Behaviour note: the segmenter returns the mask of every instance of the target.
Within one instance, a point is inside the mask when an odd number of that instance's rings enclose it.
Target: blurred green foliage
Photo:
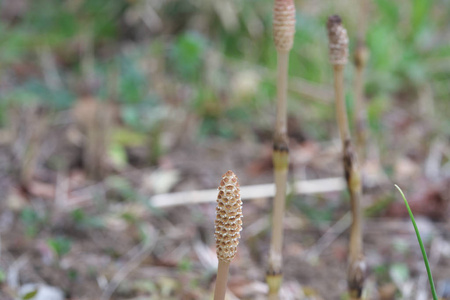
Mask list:
[[[0,270],[0,284],[1,284],[6,281],[7,276],[3,269],[1,267]]]
[[[205,54],[207,43],[204,37],[197,32],[187,32],[176,38],[171,46],[169,58],[170,58],[171,65],[175,73],[179,74],[183,80],[191,81],[195,81],[199,80],[202,69],[203,58]]]
[[[72,241],[69,239],[65,237],[61,236],[56,236],[58,237],[48,239],[47,242],[48,246],[52,249],[58,258],[61,258],[71,250],[72,245]]]
[[[94,228],[100,228],[104,227],[104,223],[99,217],[91,215],[86,214],[82,209],[74,209],[70,214],[71,217],[73,222],[74,222],[76,227],[81,229]]]
[[[86,90],[102,98],[112,98],[120,104],[120,116],[125,125],[138,132],[151,133],[151,139],[158,139],[167,115],[163,113],[165,107],[171,105],[180,87],[191,89],[177,105],[200,118],[199,136],[215,135],[225,138],[237,138],[245,128],[271,128],[275,93],[276,54],[271,34],[272,0],[211,2],[179,0],[146,2],[142,0],[128,1],[85,0],[75,1],[28,1],[28,7],[15,18],[3,17],[0,23],[0,91],[0,123],[5,124],[8,109],[12,106],[36,101],[57,110],[69,108],[85,91],[79,87],[90,76],[86,69],[86,63],[93,70],[97,85]],[[450,67],[450,46],[446,39],[450,16],[449,1],[405,0],[399,1],[377,0],[369,3],[365,38],[370,51],[370,59],[366,74],[366,93],[370,100],[368,109],[371,129],[375,132],[382,130],[382,116],[400,96],[413,101],[424,87],[432,87],[438,113],[444,115],[450,111],[448,107]],[[332,74],[328,60],[325,21],[329,14],[339,12],[342,16],[354,46],[358,29],[358,12],[355,8],[311,1],[297,1],[297,28],[294,47],[290,59],[290,75],[328,86],[332,83]],[[290,114],[298,118],[311,138],[328,139],[327,125],[335,121],[332,106],[305,99],[302,95],[291,94]],[[259,75],[255,91],[244,96],[236,92],[233,80],[243,72],[250,69]],[[61,85],[56,87],[49,84],[42,58],[42,51],[48,51],[54,60]],[[349,96],[352,92],[353,68],[350,63],[346,71]],[[125,151],[117,146],[114,154],[119,164]],[[145,14],[144,5],[149,5],[154,12],[153,18]],[[154,144],[156,151],[164,152],[159,142]]]
[[[25,232],[27,236],[32,237],[36,236],[36,235],[45,223],[46,219],[47,218],[43,216],[30,207],[26,207],[21,211],[20,218],[20,219],[25,228]]]

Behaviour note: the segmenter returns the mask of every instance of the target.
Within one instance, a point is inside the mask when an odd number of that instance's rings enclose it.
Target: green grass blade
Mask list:
[[[402,196],[407,209],[411,220],[414,227],[415,231],[420,247],[422,253],[428,276],[429,282],[434,300],[438,300],[435,287],[430,268],[429,263],[420,234],[416,223],[412,212],[404,194],[400,187],[397,185],[394,186],[398,189]]]

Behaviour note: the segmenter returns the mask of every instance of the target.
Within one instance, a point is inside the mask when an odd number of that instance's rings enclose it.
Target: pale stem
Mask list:
[[[363,75],[364,77],[363,67],[359,66],[356,67],[355,82],[355,112],[354,116],[355,124],[359,124],[359,123],[362,119],[363,114],[365,110],[365,108],[363,96]]]
[[[280,270],[282,263],[282,256],[283,234],[283,222],[285,207],[285,202],[287,175],[287,168],[284,170],[275,170],[275,176],[276,192],[274,200],[273,211],[272,238],[271,246],[270,251],[270,262],[275,270]]]
[[[345,101],[344,86],[343,75],[344,65],[334,65],[334,83],[335,91],[336,107],[337,119],[340,135],[342,142],[350,138],[346,108]]]
[[[357,141],[357,149],[358,157],[362,162],[365,158],[365,134],[366,126],[365,122],[366,118],[365,116],[366,112],[365,107],[365,102],[363,94],[364,70],[364,66],[356,66],[355,83],[355,103],[354,122],[356,130],[357,138],[356,143]]]
[[[279,300],[279,296],[278,293],[269,293],[268,298],[268,300]]]
[[[276,127],[275,131],[277,135],[282,136],[287,134],[287,82],[288,72],[289,52],[278,51],[277,54],[277,108],[276,123]]]
[[[230,263],[219,259],[217,275],[215,289],[214,296],[214,300],[224,300],[225,298],[226,291],[227,285],[227,281]]]
[[[361,211],[360,207],[361,191],[350,191],[352,195],[351,196],[352,226],[351,224],[350,242],[349,257],[351,262],[355,261],[359,259],[362,252],[362,242],[361,219]]]

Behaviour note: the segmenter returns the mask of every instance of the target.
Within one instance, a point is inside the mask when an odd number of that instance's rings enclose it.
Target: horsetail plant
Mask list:
[[[277,107],[273,149],[273,160],[276,191],[274,199],[273,209],[272,234],[269,258],[269,262],[266,279],[269,289],[269,299],[278,299],[282,278],[282,255],[283,233],[283,220],[285,207],[286,187],[289,161],[288,148],[287,123],[287,81],[288,73],[289,53],[293,45],[295,30],[296,17],[295,6],[293,0],[274,0],[273,23],[273,30],[274,42],[277,53]]]
[[[433,298],[433,300],[438,300],[438,298],[435,287],[429,263],[425,249],[414,217],[410,207],[404,194],[400,187],[396,184],[395,186],[399,191],[403,199],[413,225],[416,234],[423,258],[424,262],[427,272],[429,283]]]
[[[354,55],[354,62],[356,71],[355,76],[355,103],[354,120],[356,137],[356,141],[358,156],[361,161],[365,160],[366,153],[367,131],[367,122],[366,109],[363,89],[364,85],[364,73],[369,55],[369,52],[362,38],[358,38],[358,39]]]
[[[347,278],[349,294],[351,299],[361,299],[366,269],[366,265],[364,259],[362,245],[361,212],[360,202],[362,197],[361,180],[356,157],[352,145],[344,97],[344,92],[343,71],[348,59],[348,37],[346,29],[344,28],[340,17],[336,15],[329,17],[327,24],[329,43],[330,62],[332,63],[334,70],[334,83],[336,107],[337,119],[343,150],[343,163],[345,176],[350,197],[352,220],[350,237],[348,269]]]
[[[230,170],[223,175],[218,189],[219,191],[217,201],[215,227],[216,250],[218,259],[218,269],[214,296],[214,300],[223,300],[225,297],[229,267],[231,260],[235,257],[242,227],[242,204],[239,185],[237,176]]]

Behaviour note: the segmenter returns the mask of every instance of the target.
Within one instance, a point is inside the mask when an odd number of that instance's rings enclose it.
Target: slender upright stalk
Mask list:
[[[327,25],[329,38],[330,56],[330,60],[334,68],[334,82],[336,106],[337,119],[343,150],[343,163],[345,176],[350,197],[351,210],[352,214],[352,221],[350,237],[349,254],[349,262],[347,277],[349,294],[351,299],[361,299],[366,269],[366,265],[364,260],[362,242],[361,217],[361,208],[360,204],[362,196],[361,183],[360,175],[356,157],[352,146],[345,103],[345,99],[343,75],[344,67],[348,59],[348,38],[346,30],[343,26],[340,17],[336,15],[329,17]]]
[[[218,265],[217,277],[216,282],[214,294],[214,300],[223,299],[225,298],[229,268],[230,262],[221,260],[219,260]]]
[[[215,227],[216,250],[218,259],[218,270],[214,295],[214,300],[222,300],[225,298],[229,266],[232,259],[235,257],[242,227],[242,204],[238,180],[237,176],[231,171],[229,171],[223,175],[218,188],[219,192],[217,200]]]
[[[335,92],[336,114],[336,118],[341,139],[343,145],[345,140],[349,140],[351,138],[350,133],[346,108],[344,84],[343,73],[345,65],[343,64],[333,64],[334,76],[334,88]]]
[[[276,190],[273,207],[272,236],[269,257],[269,262],[266,279],[269,287],[269,299],[278,299],[278,296],[282,280],[282,256],[283,234],[283,220],[285,208],[285,202],[287,178],[289,161],[288,148],[287,123],[287,84],[289,57],[289,53],[293,45],[293,37],[295,33],[295,24],[296,20],[295,11],[295,6],[293,0],[275,0],[274,4],[273,25],[274,42],[277,50],[277,110],[273,149],[273,159],[275,184]]]
[[[363,89],[364,85],[364,73],[366,65],[368,58],[368,50],[361,38],[359,38],[357,44],[355,51],[354,61],[355,67],[355,80],[354,84],[355,92],[355,103],[354,120],[356,137],[356,141],[358,156],[361,161],[365,160],[366,152],[367,130],[367,117],[366,108]]]
[[[366,158],[368,133],[367,130],[367,115],[364,94],[364,81],[365,83],[364,73],[369,55],[369,51],[365,44],[364,37],[366,33],[367,21],[369,17],[368,10],[368,4],[366,0],[361,0],[357,2],[358,8],[358,15],[357,42],[354,55],[355,73],[354,89],[355,103],[353,118],[354,117],[353,121],[355,126],[356,141],[356,145],[359,161],[364,162]]]

